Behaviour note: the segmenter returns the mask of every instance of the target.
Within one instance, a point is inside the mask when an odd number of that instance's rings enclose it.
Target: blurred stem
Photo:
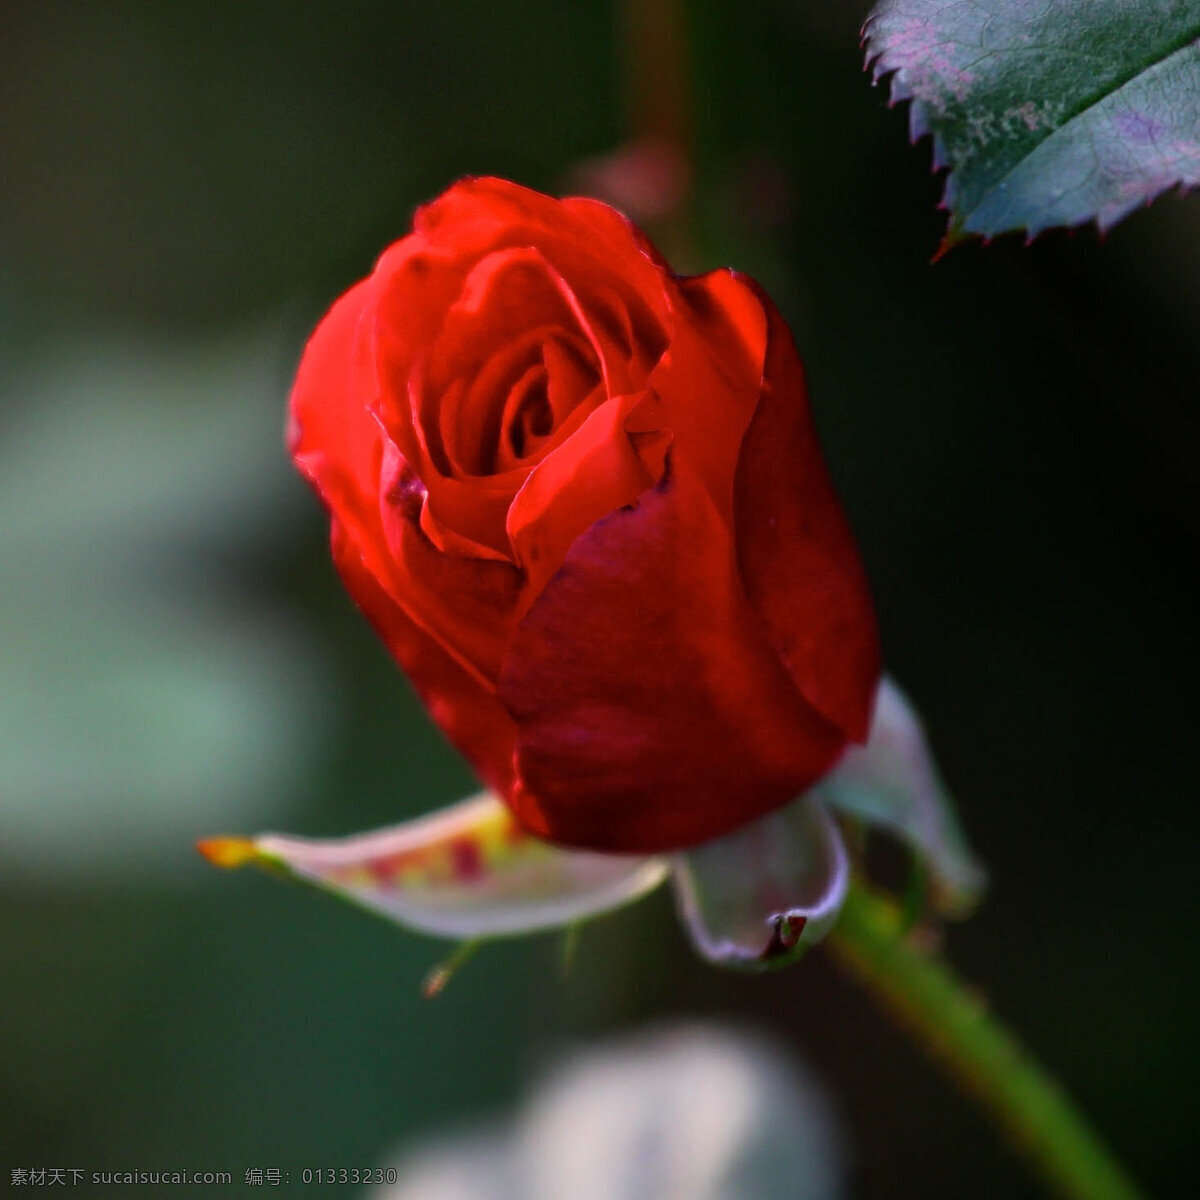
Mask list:
[[[619,36],[624,62],[623,80],[628,127],[632,144],[657,148],[658,154],[675,157],[683,179],[682,192],[672,211],[654,218],[644,218],[644,224],[669,261],[681,272],[698,271],[703,267],[697,249],[694,208],[694,177],[696,166],[694,66],[684,0],[617,0]]]
[[[694,124],[690,58],[683,0],[619,0],[619,15],[625,60],[628,119],[634,138],[660,138],[676,145],[691,158]]]
[[[829,943],[840,960],[871,990],[960,1086],[987,1108],[1015,1147],[1051,1187],[1062,1195],[1087,1200],[1135,1200],[1139,1192],[1065,1093],[988,1010],[984,1000],[955,976],[944,962],[920,949],[904,934],[903,915],[893,903],[856,884],[851,892]]]
[[[585,922],[577,921],[565,927],[562,937],[560,959],[560,970],[561,976],[564,981],[569,977],[575,962]]]

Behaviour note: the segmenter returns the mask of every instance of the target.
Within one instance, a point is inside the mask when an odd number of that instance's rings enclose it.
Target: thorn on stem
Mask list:
[[[421,988],[423,997],[427,1000],[432,1000],[439,996],[460,968],[471,958],[482,943],[483,939],[476,938],[461,942],[446,960],[437,965],[426,975]]]

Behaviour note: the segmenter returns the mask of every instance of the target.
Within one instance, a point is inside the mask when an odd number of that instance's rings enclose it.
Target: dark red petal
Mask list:
[[[855,742],[866,739],[873,697],[882,670],[877,629],[868,583],[854,539],[823,461],[809,409],[802,367],[790,332],[771,300],[758,292],[769,321],[768,347],[760,402],[741,445],[733,508],[742,584],[771,642],[807,701]]]
[[[598,519],[633,501],[661,476],[669,433],[646,434],[636,444],[625,431],[626,421],[643,397],[632,395],[609,400],[594,410],[574,434],[535,467],[513,502],[508,514],[508,535],[519,562],[527,572],[527,593],[535,596],[563,562],[573,541]]]
[[[389,571],[381,583],[417,624],[437,640],[443,648],[485,686],[493,685],[517,615],[523,580],[521,572],[509,562],[444,552],[432,542],[421,526],[423,490],[394,446],[387,442],[379,477],[382,486],[379,500],[389,553]]]
[[[357,548],[335,516],[331,524],[331,541],[334,560],[347,588],[398,662],[405,670],[435,722],[475,768],[483,782],[503,796],[511,787],[516,727],[494,693],[475,680],[403,611],[387,594],[364,564]]]
[[[844,736],[805,703],[762,635],[741,591],[727,527],[698,477],[668,468],[667,477],[635,503],[602,519],[576,540],[563,566],[518,626],[500,674],[499,696],[518,723],[517,779],[510,805],[530,831],[563,844],[613,852],[656,852],[708,841],[788,801],[827,771],[844,746]]]

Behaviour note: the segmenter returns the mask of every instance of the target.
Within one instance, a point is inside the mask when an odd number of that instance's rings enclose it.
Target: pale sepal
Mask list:
[[[930,874],[933,901],[944,915],[962,916],[974,908],[986,883],[986,872],[971,851],[927,743],[919,717],[903,692],[890,678],[884,677],[878,689],[868,742],[849,749],[837,766],[810,793],[841,812],[887,828],[907,844]]]
[[[663,859],[609,855],[560,849],[522,832],[497,797],[484,793],[433,814],[381,830],[340,839],[316,840],[269,833],[250,838],[215,838],[198,844],[202,853],[217,865],[231,867],[249,864],[280,870],[419,932],[456,940],[515,935],[566,926],[625,904],[649,892],[664,879],[668,868]]]
[[[848,888],[849,866],[844,844],[834,821],[810,793],[725,836],[674,856],[672,873],[681,916],[695,948],[705,958],[721,966],[757,969],[780,966],[792,961],[825,934],[836,919]]]

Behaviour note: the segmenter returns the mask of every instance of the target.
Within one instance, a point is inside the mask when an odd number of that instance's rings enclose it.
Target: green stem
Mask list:
[[[904,935],[902,917],[894,904],[855,885],[829,942],[841,961],[871,989],[942,1067],[990,1112],[1015,1146],[1054,1191],[1081,1200],[1135,1200],[1140,1193],[1065,1093],[987,1009],[985,1002],[954,975],[945,963],[919,949]]]

